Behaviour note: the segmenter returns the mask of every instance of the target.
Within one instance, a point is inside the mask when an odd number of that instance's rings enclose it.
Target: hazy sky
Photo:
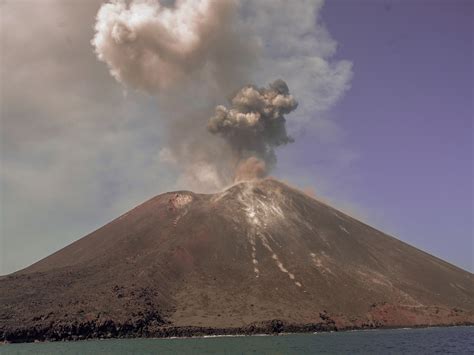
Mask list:
[[[278,150],[279,162],[274,175],[305,188],[312,188],[316,194],[369,223],[411,244],[469,270],[473,271],[473,181],[472,158],[473,42],[471,20],[474,14],[473,1],[360,1],[332,0],[320,7],[320,1],[304,1],[314,6],[319,24],[311,34],[320,45],[312,54],[342,68],[338,77],[318,72],[327,82],[326,86],[296,85],[314,72],[286,68],[284,80],[306,90],[303,103],[327,90],[330,103],[323,111],[306,104],[305,118],[291,128],[296,143]],[[93,27],[101,1],[62,1],[48,0],[12,1],[1,1],[1,167],[0,274],[12,272],[42,258],[99,227],[139,203],[159,193],[175,188],[178,171],[164,164],[160,156],[166,138],[159,119],[160,111],[154,98],[141,92],[126,90],[110,76],[105,64],[97,60],[90,42],[94,34]],[[282,44],[276,39],[265,49],[272,54],[272,68],[284,67],[276,49]],[[268,17],[256,30],[271,28],[277,18]],[[300,13],[288,15],[295,25]],[[262,62],[269,61],[269,54],[262,54]]]

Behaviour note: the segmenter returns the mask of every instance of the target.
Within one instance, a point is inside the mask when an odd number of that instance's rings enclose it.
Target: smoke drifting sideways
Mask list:
[[[215,115],[208,120],[208,132],[222,136],[230,145],[237,161],[234,177],[234,181],[248,180],[265,177],[276,163],[275,147],[293,142],[292,138],[287,134],[285,115],[297,109],[298,103],[290,93],[287,85],[283,80],[279,79],[270,84],[268,88],[260,88],[250,85],[243,87],[230,100],[230,109],[220,105],[215,108]]]

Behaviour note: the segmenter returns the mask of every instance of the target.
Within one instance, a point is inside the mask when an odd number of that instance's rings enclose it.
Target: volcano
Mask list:
[[[0,338],[5,341],[20,341],[152,336],[183,336],[209,334],[245,334],[413,326],[474,324],[474,282],[472,274],[391,237],[301,192],[273,179],[239,183],[217,194],[198,194],[187,191],[170,192],[154,197],[96,231],[23,270],[0,278]]]

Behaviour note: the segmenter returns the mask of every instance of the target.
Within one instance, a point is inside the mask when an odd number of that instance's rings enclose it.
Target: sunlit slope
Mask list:
[[[160,326],[238,327],[276,319],[297,324],[315,323],[328,316],[340,327],[421,325],[426,324],[448,324],[473,322],[474,300],[473,275],[387,235],[275,180],[267,179],[261,181],[241,183],[215,195],[203,195],[185,191],[163,194],[148,201],[89,235],[22,271],[0,278],[0,329],[11,329],[29,324],[100,322],[110,321],[114,324],[134,324],[142,320]]]

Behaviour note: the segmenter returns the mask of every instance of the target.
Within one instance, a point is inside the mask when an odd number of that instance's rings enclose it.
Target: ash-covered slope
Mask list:
[[[215,333],[326,329],[356,327],[462,324],[474,322],[474,286],[472,274],[384,234],[302,193],[274,180],[239,183],[220,194],[206,195],[184,191],[163,194],[148,201],[89,235],[22,271],[0,278],[0,337],[14,341],[41,339],[72,339],[105,336],[153,336]]]

